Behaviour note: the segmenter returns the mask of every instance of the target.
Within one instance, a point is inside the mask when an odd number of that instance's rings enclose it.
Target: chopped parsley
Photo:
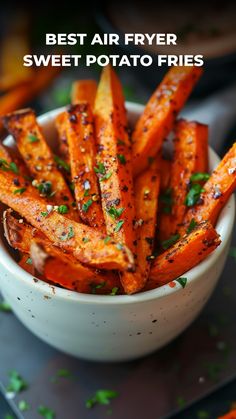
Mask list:
[[[13,162],[8,163],[10,162],[8,162],[4,159],[0,159],[0,168],[4,171],[10,171],[16,174],[19,174],[19,169],[15,163]]]
[[[181,396],[178,396],[176,401],[179,408],[184,408],[186,404],[186,403],[185,399]]]
[[[114,219],[119,218],[123,212],[125,208],[116,208],[113,206],[109,207],[111,208],[106,209],[107,213]]]
[[[20,194],[20,195],[24,193],[26,190],[26,188],[21,188],[14,190],[14,192],[12,193],[16,194]]]
[[[104,239],[104,243],[107,244],[111,239],[111,237],[110,236],[106,236]]]
[[[64,214],[68,213],[69,209],[68,209],[67,205],[61,205],[59,206],[58,207],[57,212],[60,214]]]
[[[28,138],[29,143],[35,143],[39,141],[39,138],[36,136],[32,134],[30,134],[29,133]]]
[[[69,164],[58,156],[54,156],[54,160],[58,166],[59,168],[63,168],[67,173],[70,173],[71,169]]]
[[[210,419],[209,413],[207,411],[203,410],[199,410],[197,413],[197,419]]]
[[[93,203],[94,201],[91,199],[90,198],[87,202],[82,205],[82,210],[83,212],[87,212],[89,208]]]
[[[84,193],[84,197],[88,197],[89,195],[89,189],[86,189]]]
[[[107,172],[102,178],[101,176],[99,180],[102,181],[107,180],[112,176],[112,172]]]
[[[99,162],[96,168],[95,166],[94,169],[95,173],[102,174],[104,175],[106,172],[106,171],[105,167],[103,163]]]
[[[56,373],[55,376],[51,377],[51,381],[55,383],[55,382],[59,381],[56,379],[61,378],[72,378],[72,374],[69,370],[65,368],[63,368],[59,369]]]
[[[69,232],[67,234],[63,234],[60,236],[60,240],[64,241],[74,237],[74,231],[72,226],[69,227]]]
[[[160,195],[160,200],[162,203],[162,212],[168,214],[172,213],[171,212],[172,206],[173,205],[172,190],[173,189],[169,188],[167,190]]]
[[[197,226],[197,222],[193,219],[191,219],[191,220],[188,227],[186,231],[188,234],[193,231],[196,226]]]
[[[46,217],[47,217],[49,213],[46,211],[45,212],[41,212],[41,216]]]
[[[54,419],[55,417],[55,412],[51,409],[43,405],[40,405],[37,410],[40,415],[46,419]]]
[[[125,146],[126,145],[124,141],[118,138],[117,141],[118,144],[120,145],[124,145]]]
[[[207,173],[198,172],[194,173],[190,178],[191,183],[192,182],[196,182],[207,181],[210,177],[211,176]]]
[[[85,237],[83,237],[82,241],[85,243],[87,243],[91,240],[89,238]]]
[[[117,154],[117,157],[121,163],[121,164],[125,165],[127,161],[126,160],[125,156],[122,154]]]
[[[86,401],[86,406],[87,408],[91,408],[95,406],[96,404],[103,405],[109,405],[112,399],[116,398],[118,395],[119,394],[115,391],[109,390],[99,390],[97,391],[96,391],[95,395]]]
[[[195,183],[191,185],[184,202],[186,206],[190,207],[195,205],[199,200],[201,193],[205,191],[200,184],[196,183]]]
[[[11,306],[4,300],[0,302],[0,311],[5,312],[12,312]]]
[[[161,245],[164,250],[168,249],[170,247],[178,241],[180,237],[180,234],[178,233],[176,234],[169,237],[171,238],[168,238],[168,239],[161,242]]]
[[[55,193],[52,192],[52,183],[49,181],[44,181],[46,182],[39,183],[36,187],[43,196],[52,197]]]
[[[14,419],[14,417],[10,414],[6,414],[4,417],[4,419]]]
[[[118,221],[115,228],[114,227],[114,232],[119,232],[124,223],[124,220],[119,220],[121,221]]]
[[[26,260],[26,264],[32,265],[32,259],[30,257]]]
[[[23,411],[28,411],[30,408],[29,404],[24,400],[20,400],[18,404],[18,407],[20,411],[25,412]]]
[[[231,247],[229,252],[230,256],[234,258],[236,262],[236,247]]]
[[[116,295],[119,289],[118,287],[113,287],[111,292],[110,295],[112,296]]]
[[[181,288],[185,288],[185,287],[187,283],[187,278],[185,277],[180,277],[177,279],[175,280],[183,287]]]
[[[106,281],[103,282],[99,284],[90,284],[92,294],[96,294],[97,289],[101,289],[102,288],[106,285]]]
[[[148,159],[148,164],[151,165],[152,165],[155,159],[153,158],[155,157],[149,156]]]
[[[25,381],[22,377],[17,371],[14,370],[9,373],[9,383],[7,387],[7,391],[10,392],[18,393],[22,391],[27,389],[28,387],[27,383]]]

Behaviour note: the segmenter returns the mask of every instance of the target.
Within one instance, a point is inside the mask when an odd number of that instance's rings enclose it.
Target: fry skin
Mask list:
[[[95,80],[89,79],[87,80],[80,80],[76,81],[72,84],[71,99],[72,104],[85,103],[83,102],[88,103],[91,107],[91,109],[93,109],[96,95],[97,88],[97,84]]]
[[[103,213],[101,205],[98,181],[94,168],[96,165],[96,155],[95,142],[93,128],[93,119],[91,110],[89,105],[85,103],[70,106],[65,114],[65,132],[69,148],[70,163],[71,169],[72,180],[74,188],[75,197],[81,220],[92,227],[97,228],[105,232],[105,225]]]
[[[48,211],[48,206],[44,199],[39,196],[36,190],[21,177],[17,176],[18,182],[23,189],[20,193],[16,193],[16,188],[14,182],[16,178],[14,173],[0,171],[0,200],[17,212],[31,224],[38,229],[56,246],[69,253],[73,254],[75,258],[81,262],[97,268],[105,269],[134,270],[134,261],[133,256],[129,249],[123,245],[118,245],[113,239],[108,243],[104,242],[105,236],[88,226],[76,222],[67,218],[55,211]]]
[[[121,288],[117,274],[111,272],[105,273],[98,270],[94,270],[81,264],[71,255],[57,248],[37,229],[28,224],[22,219],[17,219],[12,213],[12,209],[7,209],[3,215],[4,233],[8,243],[13,248],[25,253],[20,262],[20,266],[25,269],[30,273],[36,268],[38,272],[44,276],[47,280],[60,285],[66,288],[81,292],[87,292],[91,293],[92,290],[91,285],[97,285],[106,282],[100,291],[105,293],[115,287]],[[30,252],[32,257],[32,264],[25,263],[29,258]],[[37,244],[41,248],[37,250]],[[34,243],[34,247],[32,249],[32,243]]]
[[[229,198],[236,188],[236,141],[212,173],[208,181],[203,186],[205,192],[202,193],[198,204],[191,208],[190,208],[185,217],[183,230],[191,221],[193,219],[197,222],[208,220],[215,226],[220,212]]]
[[[158,198],[160,186],[160,178],[156,167],[152,166],[135,179],[135,203],[137,222],[137,261],[138,269],[141,273],[143,279],[143,283],[145,284],[150,272],[150,263],[151,265],[155,236],[156,222],[156,218],[158,206]]]
[[[30,172],[36,181],[34,186],[39,187],[47,182],[50,182],[50,189],[48,195],[47,193],[48,202],[58,205],[63,204],[67,206],[68,212],[67,217],[74,219],[78,219],[78,216],[72,206],[73,198],[69,188],[66,183],[61,173],[57,168],[53,155],[45,139],[41,129],[37,122],[35,114],[32,110],[26,109],[6,115],[2,118],[4,125],[13,136],[15,139],[18,149]]]
[[[161,215],[159,225],[159,232],[160,240],[163,241],[167,239],[172,235],[177,233],[183,221],[185,215],[188,209],[185,204],[185,199],[188,192],[188,187],[190,183],[190,179],[193,174],[198,172],[205,173],[208,171],[208,128],[206,125],[196,122],[192,122],[182,119],[177,122],[175,127],[174,150],[174,157],[171,167],[169,188],[171,192],[172,203],[169,214],[163,213]]]
[[[221,242],[220,237],[210,223],[206,221],[201,223],[190,233],[186,235],[170,248],[156,258],[151,269],[150,277],[147,284],[147,289],[152,289],[165,284],[177,278],[198,264],[210,254]]]
[[[73,105],[84,103],[90,106],[91,110],[93,110],[96,93],[97,85],[96,81],[92,80],[79,80],[74,82],[72,86],[71,99]],[[65,161],[69,162],[69,153],[66,130],[65,126],[66,124],[66,114],[67,113],[63,112],[57,116],[55,120],[56,126],[58,133],[59,146],[60,154]]]
[[[124,106],[124,99],[120,83],[112,67],[108,66],[103,69],[96,96],[94,111],[96,136],[98,145],[97,164],[95,170],[97,173],[100,185],[102,204],[106,227],[107,234],[112,236],[119,242],[129,247],[134,254],[136,235],[133,227],[135,218],[134,198],[131,159],[131,149],[129,140],[126,129],[127,125],[126,114]],[[121,281],[126,293],[131,293],[136,292],[141,289],[143,280],[138,272],[132,275],[122,275]]]
[[[236,409],[233,410],[226,414],[222,416],[218,417],[218,419],[236,419]]]
[[[137,122],[132,136],[133,144],[133,171],[135,176],[147,167],[150,158],[155,156],[160,149],[164,140],[171,130],[178,112],[180,111],[202,73],[201,67],[172,67],[167,73],[163,80],[151,97]]]
[[[63,254],[60,250],[53,246],[42,240],[33,240],[30,249],[30,254],[33,262],[38,272],[48,280],[70,290],[72,290],[83,293],[109,294],[114,287],[120,288],[119,277],[112,272],[106,273],[102,273],[98,271],[89,269],[74,260],[72,256],[67,254]]]

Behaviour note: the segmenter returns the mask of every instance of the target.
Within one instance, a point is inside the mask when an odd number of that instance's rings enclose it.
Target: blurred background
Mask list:
[[[85,3],[71,1],[65,4],[15,2],[9,1],[2,5],[0,13],[0,115],[22,107],[31,106],[40,114],[69,103],[71,83],[77,79],[99,78],[101,69],[96,65],[88,68],[82,63],[78,68],[27,68],[22,65],[22,55],[34,53],[39,54],[61,53],[72,54],[153,54],[203,54],[205,59],[205,72],[182,114],[186,117],[210,124],[210,143],[221,156],[236,138],[236,3],[228,0],[202,3],[177,2],[178,4],[167,2],[153,3],[149,1],[124,2],[101,1]],[[77,407],[84,404],[80,399],[93,384],[114,387],[118,383],[129,395],[136,391],[137,397],[121,397],[121,401],[117,400],[118,416],[114,409],[112,415],[113,419],[143,419],[174,417],[180,419],[214,419],[228,410],[236,399],[236,343],[235,314],[236,292],[235,281],[236,251],[235,238],[230,255],[218,289],[202,315],[180,338],[156,354],[136,362],[108,366],[88,363],[70,358],[45,345],[27,331],[12,314],[0,312],[0,381],[3,385],[2,394],[7,381],[7,373],[10,369],[18,367],[23,375],[27,376],[31,385],[25,396],[33,406],[39,398],[39,393],[54,408],[59,419],[93,418],[98,419],[107,417],[107,411],[84,412]],[[126,47],[89,46],[92,35],[98,32],[124,33],[128,32],[153,33],[172,32],[178,35],[178,46],[140,48],[134,45]],[[155,64],[147,68],[140,67],[132,68],[128,67],[116,68],[123,84],[126,100],[145,103],[166,72],[166,67],[157,68]],[[57,48],[45,46],[45,33],[73,33],[88,33],[87,42],[82,46]],[[53,375],[59,366],[78,372],[79,385],[73,381],[52,389],[49,383],[49,374]],[[35,412],[20,412],[14,399],[7,404],[2,400],[0,404],[0,419],[23,417],[32,419],[40,417]],[[152,402],[149,406],[150,392]],[[1,138],[5,135],[2,129]]]

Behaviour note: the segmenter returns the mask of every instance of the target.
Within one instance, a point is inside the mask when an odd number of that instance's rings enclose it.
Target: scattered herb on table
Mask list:
[[[28,411],[30,408],[29,404],[24,400],[20,400],[18,404],[18,407],[20,411],[25,412],[23,411]]]
[[[180,277],[177,279],[175,280],[183,287],[181,288],[185,288],[185,287],[187,283],[187,278],[185,277]]]
[[[6,414],[4,417],[4,419],[14,419],[14,417],[10,414]]]
[[[96,391],[95,395],[86,401],[86,406],[87,408],[91,408],[95,406],[96,404],[103,405],[109,405],[112,399],[116,398],[118,395],[119,394],[115,391],[109,390],[99,390],[97,391]]]
[[[56,372],[55,377],[54,375],[51,379],[52,382],[57,382],[58,380],[58,378],[72,378],[73,376],[71,372],[67,369],[66,368],[62,368],[60,369]]]
[[[161,242],[161,245],[164,250],[168,249],[170,247],[178,241],[180,237],[180,236],[177,232],[177,234],[171,236],[167,239]]]
[[[11,306],[5,301],[3,300],[4,301],[0,301],[0,311],[5,312],[12,312]]]
[[[37,410],[40,415],[46,419],[54,419],[56,417],[55,412],[51,409],[43,405],[40,405]]]
[[[209,413],[207,411],[203,410],[199,410],[197,413],[197,419],[210,419]]]
[[[186,404],[186,402],[184,398],[180,396],[178,396],[176,402],[179,408],[184,408]]]
[[[12,370],[9,374],[9,383],[7,387],[7,391],[10,392],[18,393],[28,388],[28,384],[26,382],[22,377],[16,370]]]
[[[231,247],[229,253],[229,255],[235,259],[236,262],[236,247]]]

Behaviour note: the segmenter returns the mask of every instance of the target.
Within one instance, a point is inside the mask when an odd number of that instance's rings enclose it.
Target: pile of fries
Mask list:
[[[144,290],[151,290],[178,278],[209,255],[220,243],[220,238],[214,227],[220,211],[236,186],[236,142],[210,176],[208,172],[208,130],[206,125],[176,118],[200,76],[202,71],[199,67],[172,67],[150,99],[131,133],[128,129],[122,87],[113,69],[109,66],[103,69],[98,87],[95,81],[87,80],[75,82],[72,91],[72,104],[62,113],[58,115],[55,122],[58,133],[58,156],[53,154],[31,109],[25,109],[5,115],[1,119],[6,129],[14,137],[18,155],[2,145],[0,151],[0,201],[9,207],[4,213],[4,231],[9,244],[20,253],[19,265],[39,278],[62,287],[84,293],[112,294],[131,294]],[[173,157],[167,160],[163,153],[163,141],[174,128]]]

